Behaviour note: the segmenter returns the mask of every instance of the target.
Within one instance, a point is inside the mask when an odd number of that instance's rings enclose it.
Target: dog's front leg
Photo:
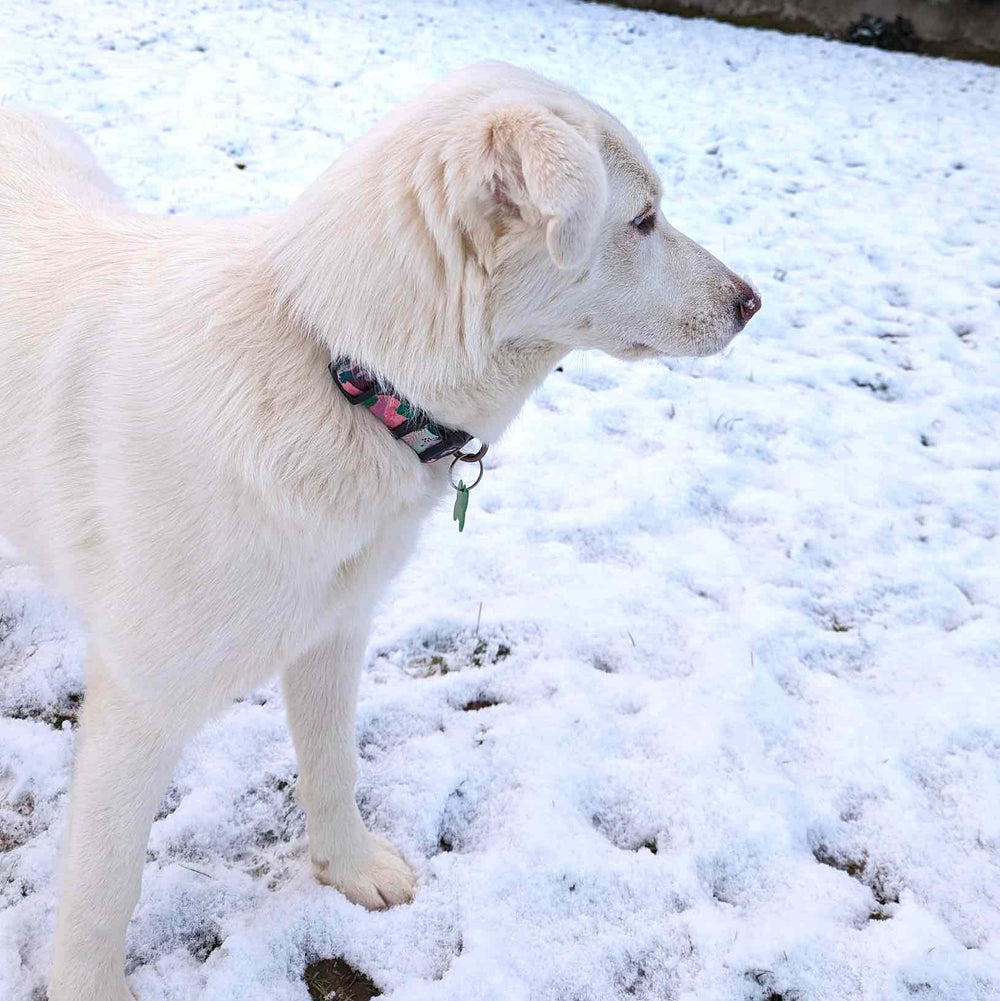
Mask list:
[[[58,910],[50,1001],[132,1001],[124,980],[124,945],[127,926],[139,894],[146,846],[153,817],[185,738],[198,723],[190,717],[181,721],[169,706],[150,703],[127,694],[110,676],[95,652],[88,660],[88,687],[82,714],[62,872],[62,884]]]
[[[372,910],[410,901],[417,881],[410,867],[388,841],[366,830],[353,796],[357,770],[355,742],[355,715],[358,684],[367,632],[367,622],[363,629],[356,626],[319,644],[286,670],[283,680],[288,714],[299,766],[298,797],[306,812],[311,861],[318,880],[339,888],[349,899]]]

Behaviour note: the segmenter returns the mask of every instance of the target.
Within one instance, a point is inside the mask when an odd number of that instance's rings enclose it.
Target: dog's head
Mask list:
[[[457,212],[490,271],[494,328],[509,337],[535,333],[573,348],[600,348],[622,359],[666,355],[707,355],[724,348],[762,305],[756,291],[703,248],[671,226],[661,210],[662,186],[636,139],[612,115],[575,93],[526,71],[498,62],[469,68],[438,85],[462,97],[461,127],[449,141],[447,186]]]
[[[450,75],[392,113],[353,146],[272,223],[266,249],[279,300],[291,315],[318,333],[335,357],[347,356],[372,367],[448,424],[481,427],[494,436],[519,407],[523,393],[566,349],[599,349],[625,359],[664,355],[706,355],[723,349],[761,306],[758,294],[712,255],[671,226],[661,210],[662,185],[637,141],[615,117],[571,90],[517,67],[495,62],[479,64]],[[489,424],[481,420],[484,407],[493,415]],[[497,358],[508,367],[497,376]]]

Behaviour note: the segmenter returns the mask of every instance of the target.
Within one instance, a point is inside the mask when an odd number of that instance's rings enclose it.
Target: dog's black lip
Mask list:
[[[663,355],[662,351],[647,344],[639,342],[630,342],[625,346],[625,351],[627,355],[634,357],[638,356],[643,357],[659,357]]]

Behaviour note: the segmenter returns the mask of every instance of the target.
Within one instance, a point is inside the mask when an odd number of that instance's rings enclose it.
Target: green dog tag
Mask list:
[[[457,494],[453,511],[453,520],[458,521],[458,527],[460,532],[464,531],[464,527],[469,498],[469,490],[465,485],[463,480],[460,480],[456,492]]]

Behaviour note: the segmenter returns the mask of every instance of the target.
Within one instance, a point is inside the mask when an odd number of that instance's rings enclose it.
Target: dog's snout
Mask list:
[[[762,303],[760,295],[745,281],[736,278],[735,284],[736,298],[736,311],[739,317],[741,329],[760,310]]]

